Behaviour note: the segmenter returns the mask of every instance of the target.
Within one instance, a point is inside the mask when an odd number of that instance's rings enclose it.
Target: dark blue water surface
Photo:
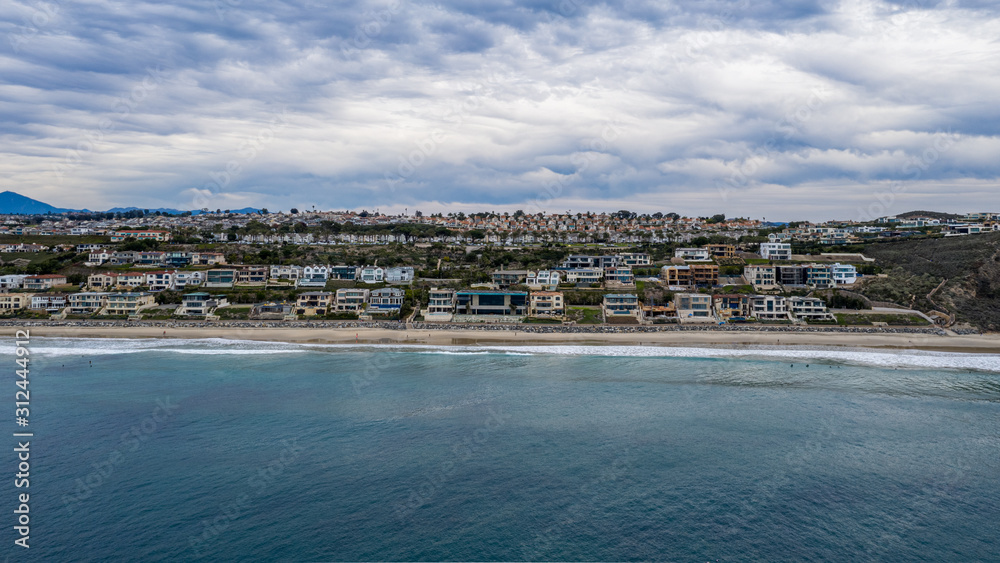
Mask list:
[[[14,453],[4,462],[11,472],[3,490],[10,561],[346,561],[375,560],[954,561],[1000,561],[1000,374],[986,370],[893,368],[818,360],[611,356],[567,354],[457,353],[443,349],[331,348],[204,342],[147,342],[35,339],[32,364],[31,549],[14,548]]]

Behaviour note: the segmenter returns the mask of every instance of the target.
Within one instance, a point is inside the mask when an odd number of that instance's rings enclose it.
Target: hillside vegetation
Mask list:
[[[876,259],[889,275],[888,279],[874,280],[865,284],[862,292],[872,300],[891,301],[926,311],[934,309],[956,314],[958,323],[966,323],[984,331],[1000,331],[1000,232],[980,235],[906,241],[894,241],[870,245],[866,251],[867,255]],[[943,286],[928,299],[927,295],[943,282]]]

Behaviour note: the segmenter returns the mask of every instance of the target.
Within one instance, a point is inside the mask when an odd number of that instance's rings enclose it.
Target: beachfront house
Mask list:
[[[717,294],[712,296],[713,306],[716,316],[721,321],[742,321],[747,319],[751,316],[750,307],[750,296],[743,294]]]
[[[214,309],[228,305],[227,297],[219,295],[213,295],[203,292],[196,292],[183,295],[182,304],[175,312],[176,315],[183,316],[206,316],[212,313]]]
[[[0,290],[21,289],[24,284],[24,280],[28,277],[27,275],[13,274],[11,275],[6,275],[0,276]]]
[[[68,296],[69,308],[70,314],[93,314],[98,312],[106,306],[109,293],[105,292],[80,292]]]
[[[427,308],[423,313],[426,322],[447,322],[451,321],[455,312],[456,302],[456,290],[447,288],[430,288],[428,296],[428,304]]]
[[[711,256],[715,258],[730,259],[735,258],[737,250],[734,245],[726,244],[706,244],[703,248],[709,252]]]
[[[23,288],[27,290],[38,291],[45,291],[54,287],[67,284],[67,279],[65,275],[51,274],[46,274],[42,275],[26,276],[23,281]]]
[[[823,300],[815,297],[796,297],[787,298],[788,309],[792,316],[797,319],[816,321],[829,321],[836,319],[828,310]]]
[[[359,313],[364,311],[370,295],[370,290],[357,288],[343,288],[337,290],[334,305],[336,311],[341,312],[352,312]]]
[[[531,316],[562,316],[565,312],[565,307],[563,293],[555,291],[532,291],[529,297],[529,309],[528,314]]]
[[[369,296],[367,312],[377,314],[396,314],[400,312],[404,302],[405,294],[403,290],[396,288],[383,288],[372,291]]]
[[[526,285],[531,289],[540,289],[547,287],[557,286],[560,282],[560,272],[552,270],[543,270],[538,272],[530,271],[525,281]]]
[[[593,286],[602,284],[604,274],[604,270],[596,268],[574,268],[570,269],[560,269],[561,274],[565,279],[567,283],[575,284],[579,286]]]
[[[627,266],[631,268],[650,266],[652,262],[649,253],[628,253],[618,255],[620,265]]]
[[[472,290],[461,290],[456,293],[456,313],[467,315],[497,315],[501,316],[514,315],[523,315],[527,312],[528,302],[528,293],[516,291]]]
[[[66,307],[68,303],[68,295],[60,293],[53,293],[51,294],[37,294],[32,296],[31,300],[30,309],[35,310],[43,310],[50,313],[57,312]]]
[[[0,311],[7,312],[29,308],[31,304],[31,300],[34,294],[26,293],[4,293],[0,295]]]
[[[296,300],[295,314],[309,316],[325,315],[333,304],[334,296],[333,292],[316,291],[301,293]]]
[[[269,280],[272,283],[279,282],[287,282],[293,284],[303,277],[304,269],[302,266],[292,265],[270,265]]]
[[[250,286],[254,287],[261,286],[266,286],[270,269],[268,266],[260,265],[241,265],[236,267],[236,274],[235,285],[242,286]]]
[[[633,294],[605,294],[602,304],[602,311],[604,316],[605,322],[642,322],[643,318],[643,312],[637,295]]]
[[[204,273],[199,271],[174,271],[174,285],[177,290],[182,290],[187,287],[192,286],[200,286],[204,281]]]
[[[618,255],[603,255],[599,256],[587,255],[570,255],[563,260],[562,268],[567,269],[580,269],[582,268],[603,270],[605,268],[619,266],[621,259]]]
[[[604,277],[606,285],[619,287],[626,286],[634,286],[635,284],[634,276],[631,268],[627,266],[618,266],[614,267],[605,268]]]
[[[126,292],[124,293],[112,293],[107,295],[107,305],[104,310],[104,315],[133,315],[145,308],[156,306],[153,294],[142,292]]]
[[[499,270],[492,272],[491,277],[494,285],[500,289],[505,289],[514,285],[525,284],[530,273],[526,270]]]
[[[176,289],[176,283],[175,279],[176,271],[154,271],[145,273],[145,283],[151,291],[159,291]]]
[[[707,294],[693,293],[679,293],[674,295],[674,304],[678,318],[682,323],[687,322],[714,322],[714,317],[712,314],[712,296]]]
[[[784,296],[774,295],[755,295],[751,297],[751,315],[761,321],[773,320],[788,320],[788,314],[787,301]]]

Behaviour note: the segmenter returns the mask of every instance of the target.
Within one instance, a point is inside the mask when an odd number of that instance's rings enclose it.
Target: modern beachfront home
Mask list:
[[[835,317],[828,310],[824,301],[815,297],[803,297],[795,296],[787,299],[788,310],[794,318],[812,321],[824,321],[835,320]]]
[[[415,280],[415,269],[411,266],[398,266],[385,269],[385,283],[409,283]]]
[[[634,275],[631,268],[627,266],[617,266],[605,268],[604,277],[605,283],[609,286],[615,286],[619,287],[624,286],[634,286],[635,282]]]
[[[602,270],[605,268],[617,266],[621,263],[621,257],[617,255],[602,255],[598,256],[592,255],[571,255],[565,258],[561,266],[567,269],[579,269],[583,268],[590,269],[598,269]]]
[[[370,295],[370,290],[357,288],[343,288],[336,291],[334,306],[335,310],[339,312],[354,312],[359,313],[365,310],[366,305]]]
[[[652,262],[649,253],[627,253],[625,254],[619,254],[619,264],[625,266],[632,268],[650,266]]]
[[[531,316],[562,316],[565,312],[565,307],[563,293],[556,291],[532,291],[529,297],[529,309],[528,314]]]
[[[268,280],[270,269],[268,266],[260,265],[240,265],[235,267],[236,273],[235,285],[257,287],[266,285]]]
[[[515,291],[473,290],[462,290],[456,292],[456,314],[471,315],[496,315],[505,316],[510,315],[517,316],[526,314],[528,306],[528,293]]]
[[[491,273],[492,282],[497,288],[504,289],[514,285],[525,284],[529,275],[529,271],[525,270],[499,270]]]
[[[405,292],[397,288],[380,288],[372,291],[369,296],[367,312],[378,314],[392,314],[399,313],[402,308],[405,296]]]
[[[109,292],[81,292],[80,293],[70,294],[68,298],[69,306],[69,312],[72,314],[93,314],[98,312],[107,305]]]
[[[210,289],[218,289],[233,288],[237,278],[237,270],[234,268],[215,268],[206,270],[204,287]]]
[[[678,319],[682,322],[711,322],[715,320],[712,314],[712,296],[707,294],[693,293],[679,293],[674,295],[674,305],[677,312]]]
[[[743,294],[717,294],[712,296],[713,306],[716,317],[721,321],[742,321],[751,317],[750,304],[750,296]]]
[[[427,309],[422,312],[426,322],[447,322],[451,321],[455,313],[456,299],[456,290],[447,288],[430,288],[428,296],[428,304]]]
[[[182,299],[182,304],[175,312],[176,315],[185,316],[206,316],[212,313],[216,308],[228,305],[227,298],[221,295],[212,295],[202,292],[185,294]]]
[[[42,294],[34,294],[31,299],[30,309],[35,310],[41,310],[52,313],[57,312],[66,307],[68,303],[68,295],[61,293],[46,293]]]
[[[737,248],[733,245],[727,244],[706,244],[703,248],[707,250],[713,258],[731,259],[736,257]]]
[[[774,295],[755,295],[751,297],[751,315],[761,321],[770,320],[788,320],[788,314],[787,301],[784,296]]]
[[[777,277],[777,270],[776,266],[770,265],[752,265],[744,267],[744,277],[747,282],[752,285],[753,289],[760,291],[765,291],[775,289],[779,287]]]
[[[376,266],[366,266],[361,268],[359,280],[363,283],[370,284],[381,283],[385,282],[385,271],[383,268]]]
[[[303,267],[303,272],[297,283],[298,287],[317,287],[321,288],[325,287],[330,277],[330,267],[326,265],[311,265]]]
[[[30,276],[25,275],[13,274],[11,275],[6,275],[0,276],[0,290],[21,289],[24,284],[24,280]]]
[[[836,263],[831,266],[831,274],[834,284],[839,285],[850,285],[856,283],[858,278],[857,268],[854,265]]]
[[[270,265],[269,280],[271,283],[278,282],[286,282],[294,284],[296,282],[303,276],[304,270],[303,266],[291,265]]]
[[[133,315],[145,308],[156,306],[153,294],[142,292],[128,292],[126,293],[112,293],[107,295],[107,304],[103,314],[110,315]]]
[[[633,294],[605,294],[602,304],[602,311],[604,316],[605,322],[615,322],[628,321],[641,322],[643,319],[643,312],[637,295]]]

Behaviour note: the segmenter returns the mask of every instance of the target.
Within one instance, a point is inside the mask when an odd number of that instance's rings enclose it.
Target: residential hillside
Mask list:
[[[958,323],[967,323],[981,330],[1000,331],[1000,232],[973,237],[963,236],[918,240],[884,242],[870,245],[865,250],[866,255],[873,257],[890,276],[889,280],[876,280],[865,285],[863,293],[875,300],[892,301],[926,311],[937,309],[956,314]]]

